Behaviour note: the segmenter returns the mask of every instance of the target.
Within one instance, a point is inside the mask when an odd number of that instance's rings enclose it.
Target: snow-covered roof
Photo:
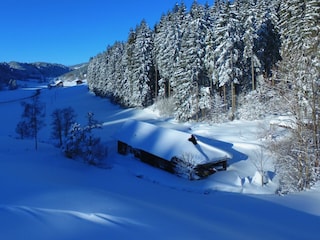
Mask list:
[[[159,127],[155,125],[144,122],[133,120],[127,120],[117,132],[116,135],[117,140],[125,143],[136,149],[139,149],[145,151],[162,158],[170,161],[174,157],[182,158],[182,156],[191,157],[195,164],[203,164],[217,161],[228,158],[233,158],[230,154],[222,150],[197,140],[197,144],[195,145],[187,139],[191,138],[191,134],[171,129]]]

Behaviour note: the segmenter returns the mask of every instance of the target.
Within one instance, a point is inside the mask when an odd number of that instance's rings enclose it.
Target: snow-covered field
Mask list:
[[[110,103],[107,99],[98,98],[88,92],[86,85],[73,87],[50,89],[42,88],[40,96],[41,101],[46,103],[47,126],[40,131],[40,143],[38,151],[34,150],[34,140],[18,140],[15,128],[22,112],[20,101],[14,101],[34,94],[34,88],[25,88],[10,92],[0,91],[0,109],[2,113],[0,131],[0,239],[168,239],[318,239],[320,222],[320,184],[305,192],[282,196],[274,194],[277,187],[277,180],[270,157],[264,168],[268,171],[269,183],[262,187],[254,162],[259,156],[258,146],[262,143],[269,121],[237,121],[215,125],[203,124],[180,124],[170,119],[161,118],[151,110],[123,109]],[[172,128],[194,134],[200,139],[206,139],[207,143],[217,146],[233,155],[227,171],[217,173],[203,180],[191,181],[184,179],[142,163],[132,156],[117,155],[114,134],[127,119],[138,119],[167,128]],[[108,155],[104,168],[98,168],[65,158],[58,149],[54,147],[50,139],[51,131],[51,113],[55,108],[74,107],[79,122],[84,124],[87,111],[94,112],[97,119],[103,122],[103,129],[96,132],[108,147]]]

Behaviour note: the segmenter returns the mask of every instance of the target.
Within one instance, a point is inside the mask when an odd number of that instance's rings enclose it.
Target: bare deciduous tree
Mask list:
[[[191,153],[185,152],[178,158],[177,157],[173,160],[175,163],[175,174],[177,174],[177,175],[191,180],[195,179],[199,179],[198,178],[195,173],[195,167],[196,163],[195,159],[195,155]]]
[[[16,129],[17,133],[19,133],[22,138],[26,137],[30,137],[34,138],[35,142],[35,148],[37,151],[38,147],[38,133],[41,128],[45,126],[44,118],[45,116],[45,106],[39,99],[39,95],[35,95],[37,96],[32,97],[31,102],[23,102],[22,105],[24,109],[22,115],[22,119],[17,125]]]
[[[267,183],[266,168],[271,159],[270,158],[269,150],[264,146],[259,146],[254,152],[253,150],[253,155],[252,162],[255,167],[259,173],[261,177],[261,182],[262,186]]]
[[[70,129],[72,125],[75,121],[75,117],[76,115],[74,111],[71,107],[66,108],[54,110],[52,114],[51,113],[52,119],[52,137],[59,140],[59,147],[61,147],[63,143],[63,141],[67,136]]]

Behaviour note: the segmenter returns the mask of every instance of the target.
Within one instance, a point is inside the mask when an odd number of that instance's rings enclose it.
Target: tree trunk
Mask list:
[[[232,118],[234,118],[236,107],[236,96],[235,89],[235,85],[232,81],[231,85],[232,101]]]
[[[254,69],[253,58],[251,58],[251,76],[252,80],[251,78],[252,82],[252,90],[253,92],[256,88],[255,83],[255,76]]]
[[[35,113],[34,120],[34,130],[35,144],[35,149],[37,152],[38,148],[38,133],[37,118]]]
[[[157,100],[158,96],[158,73],[157,66],[155,63],[155,102]]]
[[[226,112],[228,110],[228,106],[226,96],[226,88],[224,84],[223,87],[223,98]]]

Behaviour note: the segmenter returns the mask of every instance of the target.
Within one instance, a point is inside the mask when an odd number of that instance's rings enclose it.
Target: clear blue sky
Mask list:
[[[152,29],[154,24],[160,20],[162,14],[173,8],[176,3],[180,3],[180,0],[1,0],[0,5],[0,62],[18,61],[21,62],[35,62],[40,61],[65,64],[70,65],[89,61],[90,57],[94,56],[100,52],[104,51],[107,45],[111,45],[117,40],[122,41],[126,40],[130,29],[135,27],[144,18]],[[211,6],[214,0],[196,0],[200,4],[205,4],[207,1]],[[192,5],[193,0],[183,0],[188,8]]]

